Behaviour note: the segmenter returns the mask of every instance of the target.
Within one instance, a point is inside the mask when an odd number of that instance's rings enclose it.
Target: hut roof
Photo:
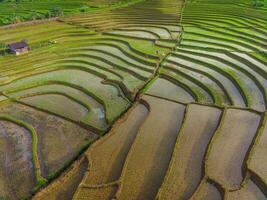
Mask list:
[[[21,41],[21,42],[12,43],[8,45],[10,49],[21,49],[27,47],[28,47],[28,45],[25,41]]]

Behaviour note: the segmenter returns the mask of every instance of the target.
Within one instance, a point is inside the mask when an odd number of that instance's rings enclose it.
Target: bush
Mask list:
[[[7,53],[7,45],[4,43],[0,43],[0,55],[6,55]],[[0,200],[1,200],[1,199],[0,198]]]
[[[257,8],[265,6],[264,5],[264,0],[254,0],[252,3],[252,7]]]
[[[60,8],[59,7],[55,8],[52,8],[54,9],[50,10],[51,17],[55,17],[62,16],[64,15],[64,11]]]
[[[4,43],[0,43],[0,50],[6,50],[7,49],[7,45]]]

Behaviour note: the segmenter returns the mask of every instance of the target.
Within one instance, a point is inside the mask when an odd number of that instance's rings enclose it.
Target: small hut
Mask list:
[[[23,54],[28,52],[29,50],[29,46],[26,41],[21,41],[19,42],[8,44],[9,51],[14,54],[17,55]]]

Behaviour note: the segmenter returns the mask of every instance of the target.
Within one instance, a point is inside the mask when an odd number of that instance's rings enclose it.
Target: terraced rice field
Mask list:
[[[251,0],[220,1],[204,0],[148,0],[120,2],[111,0],[109,9],[61,17],[57,20],[33,24],[20,24],[14,27],[4,27],[0,29],[0,42],[6,44],[23,39],[27,40],[31,48],[28,54],[16,56],[2,52],[0,61],[0,199],[9,200],[26,199],[47,200],[69,199],[80,200],[148,200],[152,199],[163,200],[260,200],[267,199],[267,116],[266,112],[267,100],[267,23],[267,10],[264,4],[258,8]],[[107,1],[88,2],[91,6],[104,5]]]
[[[260,162],[265,156],[256,153],[258,144],[263,152],[261,143],[265,143],[263,134],[266,125],[265,116],[261,113],[246,109],[216,107],[197,104],[182,104],[155,97],[144,95],[134,107],[116,123],[110,133],[93,145],[84,156],[91,161],[91,166],[80,183],[72,199],[177,199],[238,199],[242,197],[250,199],[266,199],[265,194],[264,172],[267,167]],[[36,199],[49,194],[49,185],[46,190],[42,191]],[[256,158],[259,167],[253,166]],[[57,184],[66,179],[63,175]],[[101,154],[102,157],[96,156]]]
[[[266,107],[266,53],[267,49],[266,42],[266,22],[267,14],[265,10],[252,8],[247,0],[247,5],[243,3],[246,1],[238,1],[234,3],[205,1],[189,1],[185,5],[181,22],[183,26],[182,37],[175,49],[162,63],[162,67],[159,71],[159,78],[163,78],[168,80],[178,86],[179,90],[186,89],[189,94],[185,94],[179,99],[183,102],[189,102],[193,97],[195,101],[204,103],[220,105],[231,105],[239,107],[248,107],[260,111],[265,111]],[[178,100],[174,93],[170,92],[160,96],[173,100]],[[149,94],[158,95],[159,91],[154,91],[152,87]]]

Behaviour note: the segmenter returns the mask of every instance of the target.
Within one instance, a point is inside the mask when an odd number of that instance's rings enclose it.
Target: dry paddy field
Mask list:
[[[62,17],[55,21],[33,24],[26,24],[0,28],[0,44],[6,44],[24,39],[28,41],[30,48],[29,53],[18,56],[10,55],[0,49],[0,200],[72,200],[260,200],[267,200],[267,47],[267,9],[264,2],[260,8],[254,0],[217,1],[213,0],[158,0],[130,1],[121,4],[116,1],[97,0],[88,2],[91,6],[110,3],[116,5],[110,9]]]
[[[77,184],[73,199],[123,199],[145,199],[200,199],[214,200],[227,199],[266,199],[266,175],[265,155],[261,154],[266,150],[265,140],[266,130],[266,114],[247,109],[227,108],[203,105],[194,103],[183,104],[154,97],[145,94],[121,119],[116,122],[110,132],[91,146],[85,154],[83,159],[87,159],[90,164],[82,180]],[[59,187],[61,183],[67,181],[70,172],[66,172],[57,180],[34,197],[34,199],[41,199],[52,194],[51,188]],[[73,169],[78,169],[79,166],[74,165]]]

